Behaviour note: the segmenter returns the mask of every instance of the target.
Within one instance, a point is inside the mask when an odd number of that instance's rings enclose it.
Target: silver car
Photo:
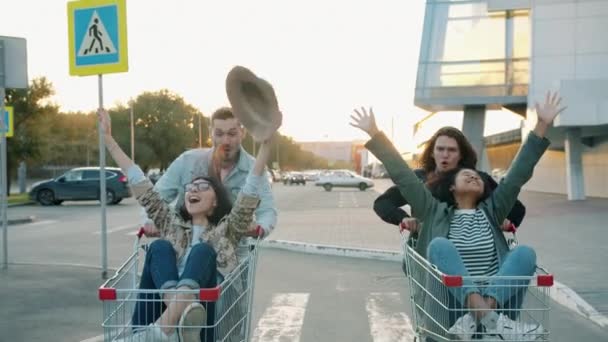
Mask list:
[[[351,171],[347,170],[340,170],[336,171],[328,172],[321,174],[319,178],[315,183],[316,186],[321,186],[327,191],[331,191],[333,187],[344,187],[357,188],[361,190],[361,191],[365,191],[366,189],[375,186],[372,180],[358,175]]]

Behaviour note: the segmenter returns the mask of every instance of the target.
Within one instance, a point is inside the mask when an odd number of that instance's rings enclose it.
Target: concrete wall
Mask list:
[[[530,106],[543,98],[545,92],[550,89],[559,90],[568,104],[568,109],[556,119],[555,126],[573,126],[596,125],[608,123],[608,40],[606,36],[608,29],[608,1],[602,0],[533,0],[531,11],[532,44],[531,65],[531,75],[528,100]]]
[[[318,156],[326,159],[331,162],[335,162],[339,161],[350,162],[352,161],[352,149],[354,144],[355,146],[358,142],[347,141],[349,142],[298,142],[303,151],[309,151]]]
[[[585,147],[582,158],[585,188],[585,194],[590,197],[601,197],[608,198],[608,137],[597,139],[594,147]],[[553,193],[566,194],[567,192],[565,160],[565,152],[561,151],[547,151],[535,169],[533,177],[526,185],[523,189],[534,191]]]
[[[596,145],[592,148],[586,148],[583,157],[583,170],[585,182],[585,191],[587,196],[594,197],[608,197],[608,137],[604,137],[603,139],[596,139]]]
[[[510,166],[512,162],[520,147],[520,142],[517,143],[501,145],[497,146],[487,147],[487,153],[489,161],[490,166],[490,170],[499,169],[507,170]]]

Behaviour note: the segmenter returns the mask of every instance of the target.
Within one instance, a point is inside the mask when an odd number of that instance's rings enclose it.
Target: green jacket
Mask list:
[[[430,192],[409,167],[395,148],[383,133],[379,133],[366,143],[366,148],[374,154],[384,165],[391,178],[412,208],[412,216],[418,218],[422,223],[415,249],[422,256],[426,257],[428,245],[435,237],[443,237],[447,238],[455,207],[439,201],[432,196]],[[479,203],[478,207],[484,211],[493,229],[494,239],[500,264],[509,249],[507,242],[499,227],[507,216],[513,206],[522,187],[532,176],[534,167],[550,144],[546,138],[540,138],[531,131],[512,164],[510,170],[497,187],[487,199]]]

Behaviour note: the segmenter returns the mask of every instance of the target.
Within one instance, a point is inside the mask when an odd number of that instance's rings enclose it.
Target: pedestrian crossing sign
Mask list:
[[[121,72],[128,71],[126,16],[126,0],[81,0],[68,2],[68,31],[70,75],[82,76]]]
[[[8,106],[4,106],[4,115],[2,123],[3,124],[0,128],[6,135],[7,138],[13,136],[14,125],[13,120],[14,120],[13,107]]]

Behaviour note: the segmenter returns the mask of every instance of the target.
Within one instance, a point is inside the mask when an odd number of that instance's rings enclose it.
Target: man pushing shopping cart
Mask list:
[[[98,111],[100,124],[105,134],[106,147],[114,160],[128,175],[132,191],[154,225],[141,230],[137,236],[161,237],[142,249],[137,241],[134,253],[119,270],[100,290],[100,297],[104,302],[104,335],[106,341],[179,341],[183,342],[202,341],[245,341],[248,337],[257,251],[255,247],[249,248],[244,258],[238,258],[241,240],[248,236],[261,236],[265,233],[260,227],[252,234],[250,228],[260,201],[259,194],[268,189],[265,167],[270,155],[270,141],[281,124],[282,118],[272,87],[245,68],[236,67],[228,74],[226,87],[235,115],[232,121],[236,126],[224,133],[226,143],[213,150],[218,152],[209,156],[222,158],[232,154],[243,158],[245,151],[233,151],[230,143],[242,130],[240,122],[246,123],[260,148],[244,185],[233,205],[220,179],[224,178],[222,170],[213,170],[212,175],[195,175],[184,184],[183,197],[175,209],[166,203],[141,170],[121,149],[111,135],[110,117],[105,110]],[[136,286],[137,273],[139,262],[143,260],[143,270]],[[144,249],[146,258],[140,258]]]
[[[517,246],[511,250],[500,226],[513,206],[521,188],[531,178],[534,167],[550,144],[544,135],[555,117],[564,109],[559,107],[561,100],[556,94],[547,93],[544,105],[536,105],[537,124],[524,143],[505,178],[489,196],[483,182],[475,169],[459,168],[442,175],[441,179],[452,198],[446,202],[438,201],[408,166],[394,147],[376,125],[373,111],[356,110],[352,125],[370,134],[371,140],[365,145],[384,165],[403,196],[411,205],[413,215],[422,221],[415,247],[405,246],[407,268],[410,281],[414,320],[418,336],[425,340],[458,341],[478,340],[529,341],[548,339],[547,319],[548,301],[542,292],[537,298],[527,292],[529,288],[538,289],[552,284],[552,277],[548,275],[534,276],[536,269],[536,254],[528,246]],[[526,294],[530,300],[524,305]]]

